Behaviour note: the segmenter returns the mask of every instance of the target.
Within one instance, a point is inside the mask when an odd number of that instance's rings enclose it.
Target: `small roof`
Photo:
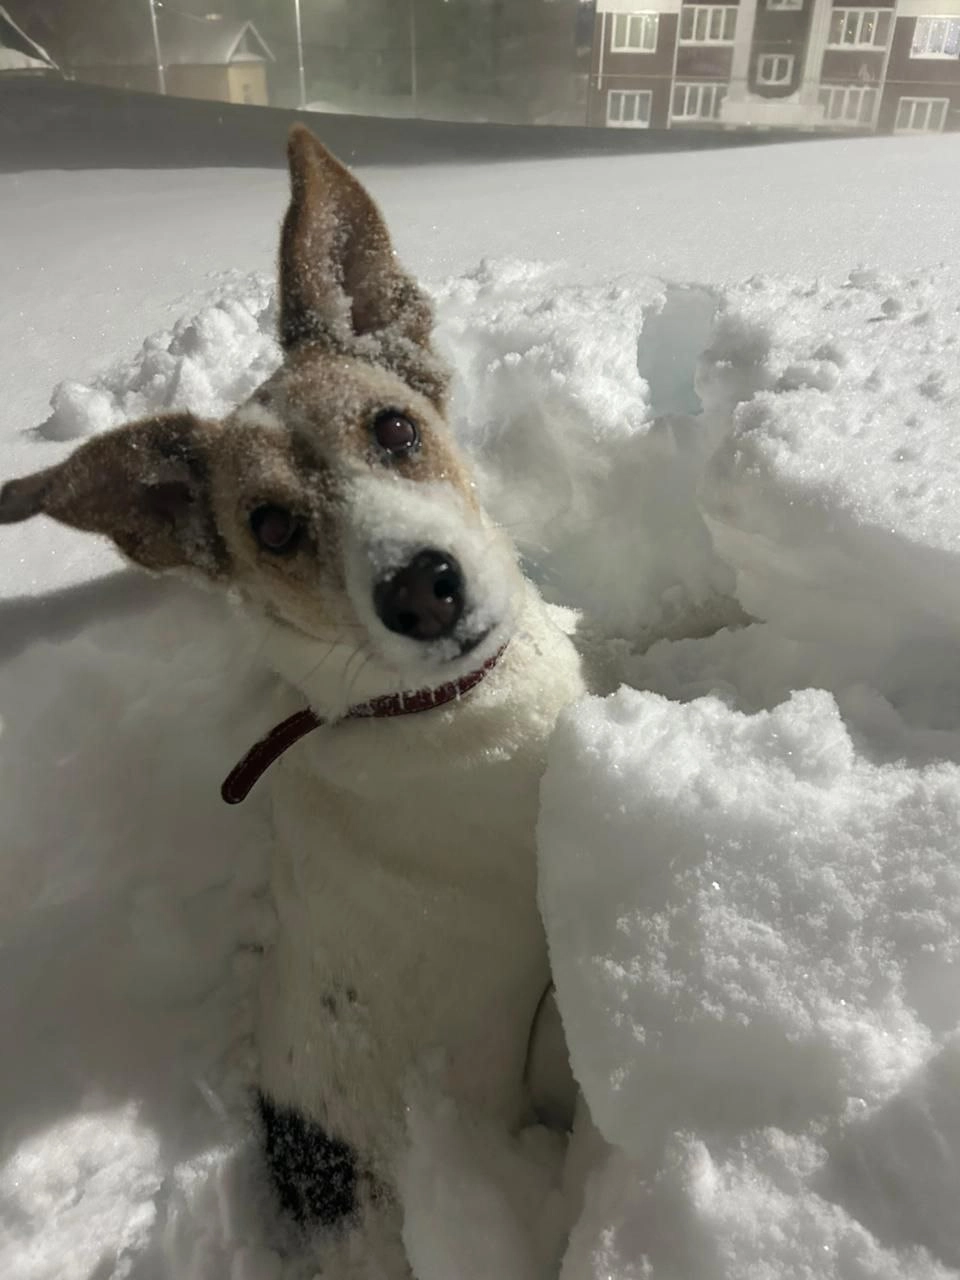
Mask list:
[[[59,71],[59,67],[42,46],[33,41],[12,18],[4,7],[0,5],[0,71],[17,70],[52,70]]]
[[[227,65],[239,61],[275,61],[272,52],[251,21],[240,22],[221,17],[196,19],[183,14],[177,22],[164,21],[160,29],[161,52],[165,65]]]
[[[275,61],[274,55],[251,21],[240,21],[220,16],[198,17],[187,14],[170,14],[161,9],[159,13],[158,33],[163,65],[167,67],[190,65],[224,66],[243,61]],[[70,60],[74,66],[152,66],[156,61],[149,22],[146,18],[136,37],[101,41],[97,46],[89,45],[76,53]]]

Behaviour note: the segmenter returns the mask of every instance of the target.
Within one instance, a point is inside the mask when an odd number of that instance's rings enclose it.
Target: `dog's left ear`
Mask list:
[[[288,144],[292,196],[283,225],[280,252],[280,342],[287,352],[308,341],[339,351],[349,349],[354,339],[369,337],[377,341],[383,361],[437,402],[442,400],[446,387],[446,373],[429,346],[434,314],[429,299],[398,263],[383,217],[365,188],[302,124],[292,128]]]
[[[110,537],[125,555],[152,571],[191,568],[216,579],[227,569],[227,554],[212,514],[209,480],[209,454],[218,426],[185,413],[162,416],[103,433],[84,443],[60,464],[26,477],[8,482],[0,490],[0,524],[20,522],[44,514],[71,527]]]

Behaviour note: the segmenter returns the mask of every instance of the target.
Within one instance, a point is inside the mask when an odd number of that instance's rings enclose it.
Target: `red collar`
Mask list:
[[[252,747],[230,773],[221,787],[221,796],[227,804],[237,804],[243,801],[266,770],[287,750],[307,734],[328,722],[308,708],[295,713],[283,721]],[[423,689],[409,693],[388,694],[350,707],[339,720],[348,720],[404,716],[437,708],[462,697],[480,683],[498,662],[505,649],[501,648],[478,669],[458,679],[432,689]]]

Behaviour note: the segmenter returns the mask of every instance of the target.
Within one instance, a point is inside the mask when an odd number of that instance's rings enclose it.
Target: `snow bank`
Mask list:
[[[276,310],[273,280],[262,274],[232,274],[210,293],[208,301],[199,311],[178,321],[172,329],[149,337],[133,360],[122,361],[88,383],[70,380],[58,384],[51,400],[52,414],[39,430],[49,440],[66,440],[116,426],[154,412],[188,408],[203,417],[219,417],[244,399],[279,365],[280,355],[275,336]]]
[[[666,1183],[630,1206],[636,1238],[659,1276],[676,1274],[680,1219],[689,1219],[691,1253],[680,1274],[722,1275],[725,1256],[743,1259],[742,1275],[944,1274],[913,1248],[885,1259],[858,1219],[888,1235],[891,1201],[901,1218],[893,1234],[900,1245],[934,1244],[944,1261],[960,1265],[960,1237],[954,1207],[960,1197],[960,1162],[939,1144],[960,1138],[960,1102],[939,1085],[936,1118],[918,1099],[927,1065],[940,1053],[939,1072],[956,1079],[954,1031],[960,1021],[956,967],[960,952],[960,766],[942,761],[919,768],[873,763],[869,749],[856,747],[829,694],[808,689],[770,711],[748,716],[709,696],[680,706],[658,695],[625,689],[608,701],[595,699],[569,713],[555,739],[543,795],[541,894],[574,1067],[603,1135],[629,1156],[639,1184]],[[916,1175],[938,1187],[935,1201],[915,1192]],[[871,1175],[848,1188],[851,1168]],[[897,1111],[898,1123],[878,1121],[885,1108]],[[649,1240],[639,1224],[659,1221]],[[821,1272],[826,1249],[833,1269]]]
[[[477,460],[483,496],[553,600],[580,607],[610,680],[634,687],[571,709],[557,734],[544,787],[540,835],[542,903],[573,1061],[601,1136],[577,1140],[569,1160],[536,1131],[511,1144],[468,1129],[443,1105],[414,1112],[405,1190],[407,1243],[421,1280],[452,1276],[641,1278],[944,1277],[960,1271],[960,999],[956,977],[960,948],[960,688],[952,650],[958,611],[954,360],[960,329],[954,302],[938,276],[858,273],[825,283],[755,280],[731,288],[671,286],[631,273],[587,283],[544,263],[489,262],[437,285],[441,343],[458,373],[453,422]],[[311,1277],[312,1254],[271,1217],[247,1123],[249,1008],[259,946],[270,927],[263,894],[263,814],[220,811],[219,776],[270,720],[243,631],[215,601],[160,589],[109,619],[100,589],[52,611],[11,604],[12,656],[0,675],[0,823],[5,851],[0,919],[16,955],[2,994],[8,1023],[18,1028],[0,1069],[11,1127],[0,1157],[0,1184],[13,1207],[1,1246],[31,1260],[31,1280],[57,1275],[68,1252],[81,1276],[128,1266],[201,1280]],[[101,377],[59,388],[45,435],[64,440],[178,404],[218,414],[275,367],[271,290],[259,276],[229,277],[198,309]],[[59,1168],[64,1159],[91,1212],[72,1214]],[[560,1263],[573,1205],[584,1205]],[[47,1233],[46,1206],[63,1206]]]
[[[237,1141],[246,1129],[247,1086],[252,1065],[250,988],[273,917],[264,893],[266,820],[257,802],[240,814],[228,812],[218,797],[219,781],[270,717],[258,679],[250,670],[252,648],[231,616],[214,598],[156,586],[127,613],[104,620],[98,595],[68,624],[33,619],[34,643],[7,656],[0,673],[0,935],[3,941],[0,1012],[5,1031],[0,1077],[0,1272],[20,1280],[69,1280],[133,1274],[134,1264],[159,1267],[165,1225],[176,1215],[178,1179],[198,1154]],[[216,1275],[173,1268],[169,1274]]]
[[[719,557],[735,572],[737,600],[760,621],[705,637],[661,642],[619,660],[619,674],[635,687],[570,710],[556,735],[544,787],[540,830],[542,903],[574,1066],[610,1152],[588,1185],[586,1208],[572,1238],[563,1276],[940,1277],[960,1269],[960,1041],[960,863],[960,687],[954,658],[960,539],[955,511],[957,382],[950,358],[960,336],[955,307],[933,275],[898,281],[860,271],[838,284],[754,280],[725,294],[695,381],[709,436],[718,443],[702,474],[696,501]]]
[[[960,553],[960,512],[956,504],[960,467],[954,432],[960,409],[960,320],[942,293],[942,280],[932,272],[903,282],[861,269],[842,286],[757,280],[729,293],[699,380],[708,411],[728,421],[733,400],[733,428],[712,461],[701,501],[720,556],[737,570],[737,592],[746,609],[796,637],[852,638],[876,652],[915,639],[954,634],[960,617],[957,558]]]
[[[4,1274],[26,1280],[56,1275],[66,1280],[85,1280],[102,1266],[107,1247],[116,1259],[141,1252],[147,1247],[157,1219],[156,1201],[161,1185],[156,1137],[138,1125],[135,1106],[102,1113],[89,1112],[71,1117],[25,1140],[0,1172],[0,1191],[12,1228],[0,1242],[0,1259]]]

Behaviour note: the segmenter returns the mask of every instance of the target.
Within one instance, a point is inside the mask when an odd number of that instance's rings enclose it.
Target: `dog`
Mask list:
[[[471,471],[446,422],[449,374],[432,346],[433,309],[424,293],[398,263],[382,215],[362,185],[301,125],[288,138],[292,197],[282,227],[279,261],[279,333],[284,363],[244,404],[217,423],[183,411],[150,418],[91,438],[61,463],[0,489],[0,524],[44,516],[111,539],[126,557],[150,572],[185,574],[223,588],[253,616],[270,662],[302,709],[253,750],[227,782],[225,798],[236,802],[267,769],[275,833],[271,885],[278,921],[277,940],[264,959],[257,1037],[260,1062],[258,1104],[265,1158],[281,1206],[299,1222],[331,1232],[360,1231],[376,1216],[400,1242],[398,1183],[410,1091],[427,1083],[469,1113],[513,1130],[538,1112],[538,1031],[550,1025],[548,952],[537,905],[535,827],[546,745],[560,711],[585,690],[578,654],[520,568],[512,541],[481,509]]]

